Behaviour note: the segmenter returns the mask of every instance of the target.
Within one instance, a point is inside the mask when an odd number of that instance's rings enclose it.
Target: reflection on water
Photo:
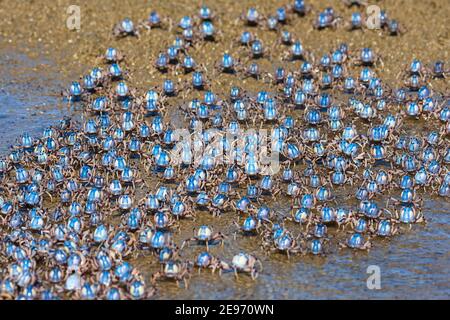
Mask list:
[[[33,59],[25,55],[7,51],[1,51],[0,66],[1,73],[0,80],[0,154],[6,153],[10,145],[14,144],[19,136],[25,131],[29,133],[33,136],[39,136],[46,127],[53,125],[67,113],[68,109],[62,106],[60,96],[54,94],[61,90],[58,75],[55,70],[56,66],[50,61],[43,59]]]
[[[273,254],[267,257],[254,238],[238,236],[236,242],[231,238],[227,240],[223,248],[219,246],[213,247],[212,253],[229,261],[235,253],[241,250],[250,252],[262,259],[264,270],[255,282],[250,277],[243,275],[236,279],[233,274],[213,275],[207,271],[202,271],[201,277],[194,273],[188,289],[178,289],[175,283],[168,282],[160,284],[158,298],[167,299],[171,298],[180,299],[391,299],[399,298],[409,299],[447,299],[450,295],[450,224],[450,203],[437,199],[425,201],[424,212],[428,220],[428,225],[415,225],[412,229],[402,228],[401,234],[390,240],[375,240],[374,248],[367,253],[348,250],[336,251],[324,257],[294,256],[289,261],[285,255]],[[230,224],[231,218],[226,216],[213,220],[204,212],[195,224],[214,223],[216,229],[231,234],[235,230]],[[378,265],[381,271],[381,290],[367,290],[366,282],[368,277],[367,268],[371,265]],[[182,255],[192,259],[205,248],[197,246],[186,250],[189,253]],[[158,268],[141,260],[140,266],[149,270]],[[177,235],[177,238],[189,237],[191,230],[187,225],[185,234]]]

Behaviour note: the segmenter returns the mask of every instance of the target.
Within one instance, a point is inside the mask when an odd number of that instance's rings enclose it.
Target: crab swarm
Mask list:
[[[296,1],[266,17],[251,7],[241,16],[242,34],[233,44],[237,53],[224,52],[210,69],[196,63],[191,52],[210,41],[221,42],[224,36],[217,27],[216,16],[204,5],[196,15],[183,17],[175,30],[169,29],[170,19],[152,11],[146,21],[135,24],[127,18],[112,28],[116,37],[141,37],[145,29],[160,28],[175,40],[172,45],[154,57],[152,69],[163,85],[141,92],[131,86],[126,57],[116,48],[105,48],[104,62],[70,86],[65,98],[83,106],[83,123],[65,117],[57,126],[46,129],[39,139],[24,133],[8,155],[0,160],[0,293],[2,298],[25,299],[55,299],[60,298],[103,299],[148,298],[157,292],[159,281],[170,280],[187,287],[194,269],[209,269],[218,273],[246,274],[255,279],[262,271],[261,255],[282,256],[321,255],[345,248],[360,250],[368,249],[381,238],[391,238],[399,231],[410,232],[406,226],[426,221],[422,209],[423,196],[437,195],[446,198],[450,195],[449,99],[430,89],[429,80],[446,78],[448,71],[442,62],[426,63],[414,59],[402,74],[405,84],[393,91],[373,69],[383,61],[381,56],[370,48],[350,48],[344,43],[322,56],[303,45],[300,39],[283,28],[292,21],[314,13],[304,1]],[[238,250],[226,260],[218,251],[213,255],[210,248],[218,243],[224,244],[252,235],[263,248],[250,252]],[[345,22],[331,7],[318,12],[313,26],[318,38],[323,28],[342,29]],[[174,239],[186,223],[194,224],[199,215],[211,214],[210,225],[197,225],[192,236],[179,243]],[[147,278],[132,263],[144,253],[162,267]],[[380,29],[388,35],[401,36],[402,27],[382,10]],[[284,53],[271,52],[275,47],[255,37],[255,32],[269,32],[278,31],[278,46]],[[263,72],[258,63],[261,57],[283,64],[272,73]],[[346,29],[365,28],[360,15],[353,14]],[[244,79],[250,78],[271,90],[247,90]],[[228,230],[214,230],[214,221],[229,219]],[[226,89],[226,94],[215,93],[212,88],[219,80]],[[188,79],[184,83],[168,79],[181,73]],[[204,248],[197,256],[190,251],[193,243]],[[240,86],[228,85],[225,79],[240,79]],[[288,67],[296,61],[301,66],[293,71]],[[177,122],[173,118],[173,111],[183,118]],[[348,5],[365,3],[361,1],[347,1]]]

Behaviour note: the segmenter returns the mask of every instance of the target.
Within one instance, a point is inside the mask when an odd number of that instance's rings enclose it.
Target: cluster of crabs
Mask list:
[[[142,28],[167,28],[168,34],[176,33],[174,43],[154,58],[153,67],[164,79],[161,86],[141,92],[130,85],[131,79],[124,68],[128,60],[117,48],[107,48],[101,65],[71,84],[66,96],[69,102],[83,105],[82,122],[66,117],[37,139],[25,133],[7,156],[0,159],[0,297],[16,299],[140,299],[154,296],[159,281],[172,280],[187,287],[194,269],[248,274],[254,279],[263,271],[259,256],[275,254],[316,256],[344,248],[365,250],[407,228],[402,227],[424,222],[423,197],[437,196],[447,199],[450,195],[450,144],[450,105],[448,96],[432,91],[427,81],[443,81],[449,72],[441,61],[426,65],[415,59],[400,76],[404,78],[403,86],[393,90],[374,73],[374,66],[384,62],[369,47],[352,50],[344,43],[316,60],[313,50],[308,51],[281,26],[310,13],[311,7],[298,0],[290,6],[278,9],[275,15],[265,18],[252,7],[240,18],[248,28],[279,29],[279,43],[286,48],[286,54],[276,57],[248,30],[236,42],[247,54],[248,67],[226,52],[214,66],[213,76],[194,61],[189,52],[221,37],[213,23],[217,18],[208,7],[202,6],[198,15],[183,17],[177,27],[154,11],[136,28],[130,19],[123,20],[112,31],[117,37],[136,36]],[[251,77],[271,87],[271,91],[248,92],[245,87],[229,86],[227,95],[221,96],[211,89],[222,74],[243,79]],[[253,252],[235,252],[230,262],[211,253],[210,247],[235,240],[241,237],[254,237],[261,247]],[[272,74],[259,71],[258,59],[268,56],[288,64],[294,60],[301,61],[301,67],[293,72],[280,66]],[[130,263],[143,252],[150,253],[162,268],[148,278]],[[186,220],[196,221],[199,215],[210,215],[211,224],[197,226],[192,237],[178,243],[174,239]],[[318,14],[316,28],[333,26],[337,18],[331,7]],[[181,70],[191,80],[180,86],[166,76]],[[213,225],[217,218],[233,221],[226,232],[214,232]],[[383,28],[396,35],[398,24],[382,13]],[[169,111],[175,110],[184,118],[177,128]],[[194,245],[205,249],[194,257],[188,249]],[[350,4],[364,5],[363,1],[346,1]]]

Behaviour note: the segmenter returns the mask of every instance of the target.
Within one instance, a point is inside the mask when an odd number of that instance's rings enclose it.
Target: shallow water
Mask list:
[[[215,275],[203,270],[201,276],[193,274],[188,289],[180,288],[170,282],[159,282],[156,298],[165,299],[359,299],[434,299],[448,299],[450,295],[450,202],[437,198],[425,200],[423,211],[428,221],[427,225],[414,225],[411,230],[405,228],[390,241],[375,240],[374,248],[368,252],[338,251],[323,257],[293,256],[288,261],[286,256],[277,254],[266,255],[254,238],[238,235],[235,241],[232,236],[236,229],[231,223],[236,217],[229,212],[220,218],[213,218],[206,212],[200,212],[195,222],[183,222],[181,232],[174,238],[179,243],[192,235],[192,227],[208,223],[230,236],[223,247],[213,246],[211,252],[228,261],[240,250],[252,253],[262,260],[264,269],[255,282],[245,275],[235,279],[232,274]],[[58,72],[60,57],[49,54],[31,57],[16,49],[8,49],[4,45],[0,51],[0,154],[6,154],[8,147],[25,131],[38,136],[46,126],[53,124],[64,115],[74,113],[72,109],[62,102],[59,93],[71,78]],[[378,265],[381,271],[381,290],[369,290],[366,285],[367,269],[371,265]],[[133,263],[150,279],[151,273],[159,269],[154,258],[141,256]],[[183,257],[192,259],[205,248],[193,245],[185,250]],[[270,204],[286,211],[281,198],[279,203]],[[435,50],[430,52],[429,56],[440,56]],[[295,230],[296,226],[292,224],[289,228]],[[140,85],[145,87],[149,83],[145,82]],[[92,66],[81,66],[86,69]]]
[[[5,50],[0,50],[0,68],[1,72],[0,81],[0,153],[5,154],[8,150],[10,145],[15,144],[20,135],[26,132],[33,136],[40,136],[44,128],[56,124],[58,120],[63,118],[63,116],[71,114],[73,110],[63,103],[59,93],[61,89],[60,85],[62,80],[57,71],[57,67],[54,62],[43,57],[32,58],[23,53],[7,49]]]
[[[449,254],[450,234],[450,206],[448,202],[431,200],[424,203],[424,211],[429,224],[413,226],[412,230],[406,227],[401,229],[401,234],[390,240],[375,240],[374,248],[367,252],[355,252],[351,250],[345,250],[334,252],[324,257],[293,256],[288,260],[286,255],[274,254],[267,256],[255,244],[255,238],[238,235],[236,242],[232,237],[226,241],[223,248],[219,245],[212,247],[211,252],[229,261],[238,250],[242,250],[253,253],[262,260],[264,269],[255,282],[245,275],[235,279],[233,274],[213,275],[208,271],[203,271],[201,276],[194,274],[187,289],[178,289],[175,283],[159,283],[160,290],[156,298],[167,299],[347,299],[448,299],[450,295],[450,258]],[[218,220],[210,217],[208,213],[202,213],[196,224],[213,222],[216,229],[231,235],[236,229],[230,225],[231,218],[224,216]],[[366,282],[368,277],[367,268],[372,265],[379,266],[381,275],[381,290],[368,290]],[[138,258],[136,264],[143,270],[157,270],[157,266],[152,263],[153,259]],[[205,248],[193,245],[187,249],[183,256],[194,257]],[[177,238],[182,239],[191,235],[191,230],[187,226]]]

